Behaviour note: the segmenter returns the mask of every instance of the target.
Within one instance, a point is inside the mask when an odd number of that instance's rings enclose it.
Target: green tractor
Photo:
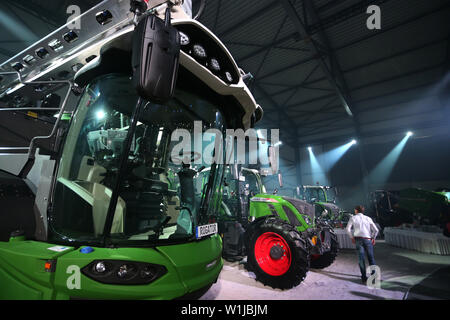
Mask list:
[[[222,240],[217,231],[216,217],[220,204],[216,199],[220,193],[225,165],[215,162],[201,178],[204,187],[200,193],[193,192],[199,174],[206,165],[200,155],[210,144],[200,143],[198,152],[179,152],[180,136],[187,145],[193,143],[191,135],[199,122],[200,133],[213,129],[215,141],[222,141],[226,129],[250,128],[263,114],[244,82],[243,74],[222,42],[201,24],[185,15],[178,5],[180,1],[131,1],[132,15],[128,1],[108,0],[102,2],[79,17],[83,29],[77,31],[61,28],[2,65],[2,88],[6,88],[1,98],[18,102],[30,97],[27,93],[43,95],[66,84],[71,87],[58,113],[51,135],[32,139],[25,165],[17,176],[7,176],[0,184],[13,181],[17,188],[27,188],[32,172],[38,171],[36,189],[20,193],[12,192],[14,199],[6,204],[9,195],[0,191],[1,218],[0,229],[0,299],[166,299],[199,297],[216,281],[222,268]],[[19,211],[20,205],[31,199],[33,205]],[[16,220],[20,216],[27,216],[27,222]],[[74,99],[66,99],[73,94],[79,95]],[[16,108],[14,112],[21,112],[26,108]],[[23,66],[21,61],[28,61],[30,65]],[[32,235],[23,232],[32,228]],[[63,75],[71,80],[59,80]]]
[[[238,165],[227,166],[222,194],[221,205],[222,209],[219,218],[219,231],[223,238],[223,255],[225,259],[233,261],[241,260],[247,256],[246,266],[248,270],[254,272],[258,281],[273,288],[288,289],[298,285],[304,280],[309,268],[324,268],[330,266],[335,260],[338,250],[337,236],[327,222],[320,218],[316,218],[314,214],[314,207],[305,201],[283,196],[267,194],[260,174],[260,170],[245,168]],[[279,174],[280,187],[283,185]]]
[[[335,187],[323,186],[313,186],[305,185],[296,188],[296,197],[314,205],[315,209],[315,215],[328,221],[330,225],[340,228],[343,228],[348,221],[351,215],[349,212],[343,210],[336,204],[337,194],[337,190]]]

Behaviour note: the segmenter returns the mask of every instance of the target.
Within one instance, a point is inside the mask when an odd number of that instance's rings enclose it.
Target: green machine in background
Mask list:
[[[325,268],[332,264],[337,255],[338,247],[337,238],[332,228],[323,219],[315,217],[313,206],[305,201],[283,196],[267,194],[263,184],[259,170],[246,168],[237,165],[227,166],[221,202],[222,208],[219,218],[219,231],[223,237],[223,255],[227,260],[238,261],[247,256],[246,268],[256,274],[256,279],[267,285],[275,288],[288,289],[298,285],[303,281],[310,267],[315,268]]]
[[[44,95],[67,84],[70,88],[58,114],[53,131],[49,136],[33,139],[26,164],[18,177],[7,177],[24,187],[30,173],[37,169],[40,180],[35,191],[26,193],[35,205],[18,213],[21,197],[7,203],[1,191],[0,252],[0,299],[166,299],[199,297],[216,281],[222,268],[222,239],[217,233],[216,217],[221,203],[217,200],[223,181],[224,164],[215,163],[201,178],[198,173],[204,168],[197,152],[179,152],[179,139],[172,139],[179,128],[189,144],[195,123],[201,123],[200,130],[215,129],[213,138],[222,140],[226,129],[249,128],[261,118],[262,112],[244,82],[243,75],[225,46],[203,25],[185,15],[177,5],[178,1],[128,1],[109,0],[102,2],[79,17],[83,29],[76,31],[62,27],[4,64],[3,100],[22,95],[23,99],[9,100],[17,103],[31,98],[29,87],[40,85]],[[14,219],[27,215],[33,234],[24,234],[25,223]],[[199,178],[204,186],[200,194],[193,191]],[[73,93],[79,95],[67,109],[67,97]],[[39,79],[60,79],[63,75],[75,82],[65,80],[48,82]],[[73,111],[70,118],[62,115],[71,107]],[[21,65],[26,60],[30,65]]]
[[[381,227],[393,227],[398,226],[404,223],[423,225],[434,225],[442,227],[445,229],[446,225],[450,220],[450,194],[447,189],[439,189],[436,191],[432,191],[416,188],[408,188],[403,190],[395,191],[377,190],[369,195],[372,203],[372,214],[376,219],[380,223]]]
[[[351,215],[350,213],[340,208],[337,204],[337,190],[335,187],[325,186],[314,186],[304,185],[296,188],[295,193],[295,197],[306,201],[314,205],[315,209],[315,215],[327,220],[333,226],[342,228],[348,221]]]

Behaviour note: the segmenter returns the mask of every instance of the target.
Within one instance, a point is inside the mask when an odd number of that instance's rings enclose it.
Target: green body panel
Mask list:
[[[443,211],[449,204],[448,199],[444,193],[435,192],[431,191],[413,188],[400,190],[399,194],[398,207],[411,213],[414,213],[421,217],[431,219],[438,219]]]
[[[53,260],[63,255],[64,253],[48,250],[48,248],[56,246],[48,243],[29,241],[11,238],[10,242],[0,242],[0,288],[9,288],[6,290],[0,290],[0,299],[52,299],[55,295],[53,290],[55,274],[46,272],[44,267],[47,260]],[[69,248],[66,252],[73,250],[73,248]]]
[[[184,244],[151,248],[100,248],[94,247],[94,252],[87,254],[81,253],[79,248],[68,247],[62,252],[55,252],[47,249],[56,245],[43,242],[29,241],[13,239],[8,242],[0,242],[0,287],[9,289],[0,291],[0,299],[68,299],[72,297],[87,299],[173,299],[202,288],[214,282],[217,278],[223,265],[221,254],[222,245],[221,239],[217,234],[203,240]],[[139,285],[123,285],[103,284],[87,277],[80,272],[80,289],[69,289],[67,283],[72,274],[67,272],[69,266],[77,266],[81,269],[94,260],[106,260],[108,259],[143,262],[164,265],[167,269],[167,273],[149,284]],[[46,272],[44,268],[46,260],[56,260],[56,268],[54,272]]]
[[[274,215],[275,212],[281,219],[290,222],[287,215],[283,208],[283,205],[287,207],[295,214],[301,225],[297,227],[297,231],[301,232],[314,227],[313,221],[311,225],[306,222],[303,216],[290,202],[285,200],[280,196],[264,194],[259,194],[254,197],[259,198],[268,198],[276,200],[278,202],[262,202],[250,201],[250,208],[249,217],[256,219],[266,216],[270,215]],[[273,213],[269,205],[269,204],[272,205],[275,210]]]

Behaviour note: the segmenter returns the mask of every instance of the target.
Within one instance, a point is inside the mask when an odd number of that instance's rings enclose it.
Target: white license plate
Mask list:
[[[196,229],[196,238],[199,239],[205,236],[216,234],[218,231],[218,224],[216,223],[212,224],[211,224],[199,226]]]

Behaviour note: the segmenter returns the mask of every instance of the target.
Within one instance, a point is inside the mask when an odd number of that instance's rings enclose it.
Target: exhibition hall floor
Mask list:
[[[218,281],[201,299],[206,300],[222,300],[226,299],[243,300],[269,300],[273,299],[282,300],[368,300],[391,299],[449,299],[450,287],[449,289],[450,256],[443,256],[427,254],[390,246],[379,240],[375,247],[375,259],[381,270],[381,289],[371,289],[361,283],[357,258],[355,250],[349,249],[341,249],[334,264],[322,270],[311,269],[308,273],[306,278],[300,285],[289,290],[272,289],[255,280],[253,273],[247,271],[241,263],[226,261]]]

